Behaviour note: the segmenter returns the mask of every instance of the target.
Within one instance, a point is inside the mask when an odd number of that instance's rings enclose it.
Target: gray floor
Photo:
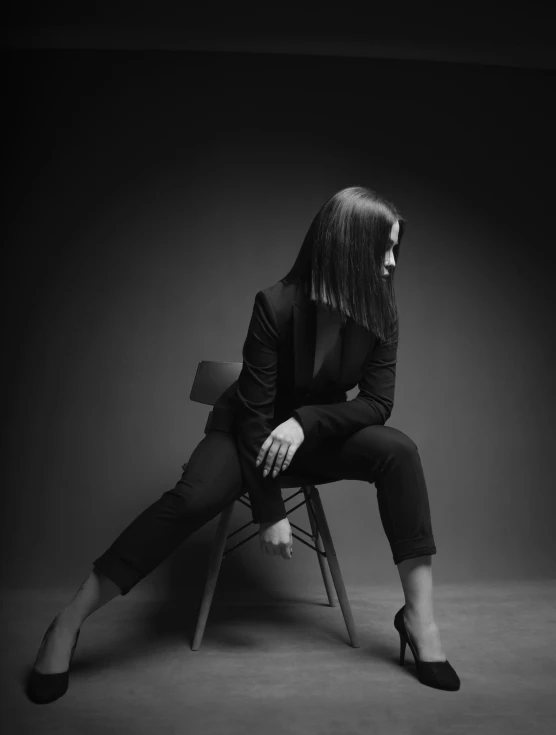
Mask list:
[[[392,618],[403,602],[400,586],[347,588],[361,640],[361,649],[350,647],[340,608],[326,606],[322,588],[314,588],[302,599],[288,599],[287,593],[272,600],[258,600],[256,592],[215,597],[200,651],[189,648],[198,604],[142,598],[135,594],[119,598],[94,614],[84,623],[72,666],[69,689],[65,696],[50,705],[35,705],[27,700],[21,688],[47,626],[68,596],[68,592],[9,591],[3,593],[1,678],[4,733],[85,733],[183,733],[215,735],[219,733],[284,733],[425,735],[459,733],[478,735],[556,733],[556,580],[451,586],[435,584],[435,613],[446,655],[460,676],[462,687],[458,692],[437,691],[417,681],[411,652],[405,651],[409,666],[398,666],[399,639]]]

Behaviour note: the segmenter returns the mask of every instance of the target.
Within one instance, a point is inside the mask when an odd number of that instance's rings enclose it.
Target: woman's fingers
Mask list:
[[[281,445],[281,442],[275,439],[274,440],[267,454],[263,471],[263,476],[266,476],[272,469],[275,457]]]
[[[281,556],[285,559],[292,559],[293,548],[291,543],[289,544],[273,545],[275,544],[260,542],[261,550],[264,550],[267,554],[272,555]]]
[[[287,469],[293,458],[297,450],[297,446],[288,443],[275,440],[268,451],[263,472],[263,476],[267,476],[271,470],[274,478],[281,470]]]
[[[278,452],[277,451],[276,459],[273,470],[272,475],[274,477],[281,471],[284,459],[285,459],[287,448],[285,445],[282,445]]]
[[[285,471],[290,464],[297,449],[294,445],[290,444],[286,449],[283,456],[283,460],[280,456],[280,452],[277,460],[275,465],[275,469],[273,475],[274,477],[280,471]]]

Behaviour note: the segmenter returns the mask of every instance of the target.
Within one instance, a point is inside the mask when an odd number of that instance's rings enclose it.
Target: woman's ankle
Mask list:
[[[71,601],[59,615],[61,624],[77,629],[94,612],[102,607],[110,601],[121,594],[119,587],[103,574],[93,568],[83,582]]]
[[[56,617],[56,625],[62,628],[76,632],[82,626],[84,619],[69,607],[63,609]]]
[[[406,601],[404,610],[406,618],[422,625],[435,625],[434,612],[431,603],[414,603]]]

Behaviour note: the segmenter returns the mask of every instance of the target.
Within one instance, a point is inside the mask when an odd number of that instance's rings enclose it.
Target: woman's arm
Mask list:
[[[383,426],[390,416],[394,405],[395,381],[399,331],[399,321],[397,320],[388,342],[377,341],[359,385],[359,393],[354,399],[345,402],[302,406],[292,412],[292,416],[300,423],[306,439],[317,437],[344,436],[350,435],[367,426],[379,424]]]
[[[237,385],[237,395],[239,402],[236,434],[240,463],[244,482],[250,498],[253,521],[257,523],[273,523],[287,517],[286,511],[278,478],[263,477],[264,463],[256,467],[255,463],[261,447],[273,429],[274,405],[276,394],[277,373],[278,325],[273,306],[263,292],[259,291],[256,296],[246,339],[242,350],[243,364]]]

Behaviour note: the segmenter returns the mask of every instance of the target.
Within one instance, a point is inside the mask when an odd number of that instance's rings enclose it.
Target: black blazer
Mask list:
[[[244,485],[249,493],[254,523],[275,522],[287,516],[278,477],[272,478],[271,472],[263,478],[264,462],[255,468],[255,462],[262,445],[276,426],[293,416],[301,425],[305,436],[304,443],[312,443],[323,437],[347,436],[369,425],[385,424],[393,410],[398,339],[398,320],[388,341],[382,341],[349,318],[343,328],[340,374],[317,393],[311,389],[316,343],[316,303],[310,299],[303,284],[282,281],[257,292],[246,339],[242,348],[243,364],[239,377],[217,400],[205,431],[218,430],[232,432],[236,438]],[[359,394],[348,402],[346,392],[358,384]]]

